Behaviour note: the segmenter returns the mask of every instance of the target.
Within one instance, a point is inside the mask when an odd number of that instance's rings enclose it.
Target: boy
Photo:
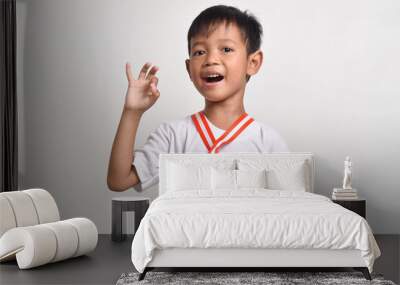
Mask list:
[[[260,49],[262,30],[260,23],[252,16],[233,7],[220,5],[208,8],[198,15],[191,25],[188,34],[188,43],[189,57],[186,61],[186,66],[190,79],[205,100],[204,110],[183,119],[161,124],[149,137],[144,147],[133,152],[136,133],[142,114],[154,104],[160,95],[157,85],[158,81],[156,74],[159,68],[147,62],[141,69],[138,79],[134,79],[129,64],[126,65],[126,72],[129,84],[122,116],[113,145],[110,158],[107,181],[108,187],[113,191],[124,191],[133,186],[138,190],[148,188],[158,182],[158,154],[163,153],[208,153],[231,152],[288,152],[287,144],[275,130],[253,120],[245,111],[243,100],[246,84],[251,76],[257,73],[262,64],[263,54]]]

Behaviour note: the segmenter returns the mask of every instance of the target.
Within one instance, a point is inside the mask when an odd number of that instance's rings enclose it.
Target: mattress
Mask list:
[[[245,189],[234,191],[220,189],[216,192],[205,190],[192,190],[169,192],[163,194],[154,200],[140,224],[132,243],[131,255],[133,264],[138,271],[142,272],[148,263],[153,259],[155,250],[176,248],[207,249],[235,248],[258,249],[308,249],[359,250],[367,268],[372,272],[374,260],[379,256],[380,252],[369,226],[364,218],[334,203],[325,196],[307,192],[283,190]]]

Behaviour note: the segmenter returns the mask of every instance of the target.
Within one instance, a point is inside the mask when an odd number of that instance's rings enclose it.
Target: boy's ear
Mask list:
[[[257,50],[257,51],[249,55],[247,70],[247,75],[251,76],[256,74],[260,68],[262,64],[263,60],[263,54],[261,50]]]
[[[190,72],[190,65],[189,67],[190,63],[190,60],[188,59],[185,60],[186,69],[191,80],[192,80]]]

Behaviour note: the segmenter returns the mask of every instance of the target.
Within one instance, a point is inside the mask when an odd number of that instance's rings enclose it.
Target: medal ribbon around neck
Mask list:
[[[191,116],[193,122],[204,144],[207,149],[208,153],[218,153],[221,147],[231,142],[255,120],[246,114],[248,113],[243,113],[239,118],[235,120],[232,124],[220,137],[216,139],[211,130],[203,111],[199,111],[201,112],[196,113]]]

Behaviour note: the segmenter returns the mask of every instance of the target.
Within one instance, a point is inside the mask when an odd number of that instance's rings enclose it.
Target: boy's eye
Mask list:
[[[225,53],[231,52],[234,50],[228,47],[224,47],[223,50]]]
[[[205,52],[202,50],[196,50],[198,51],[194,51],[192,55],[195,56],[203,55]]]

